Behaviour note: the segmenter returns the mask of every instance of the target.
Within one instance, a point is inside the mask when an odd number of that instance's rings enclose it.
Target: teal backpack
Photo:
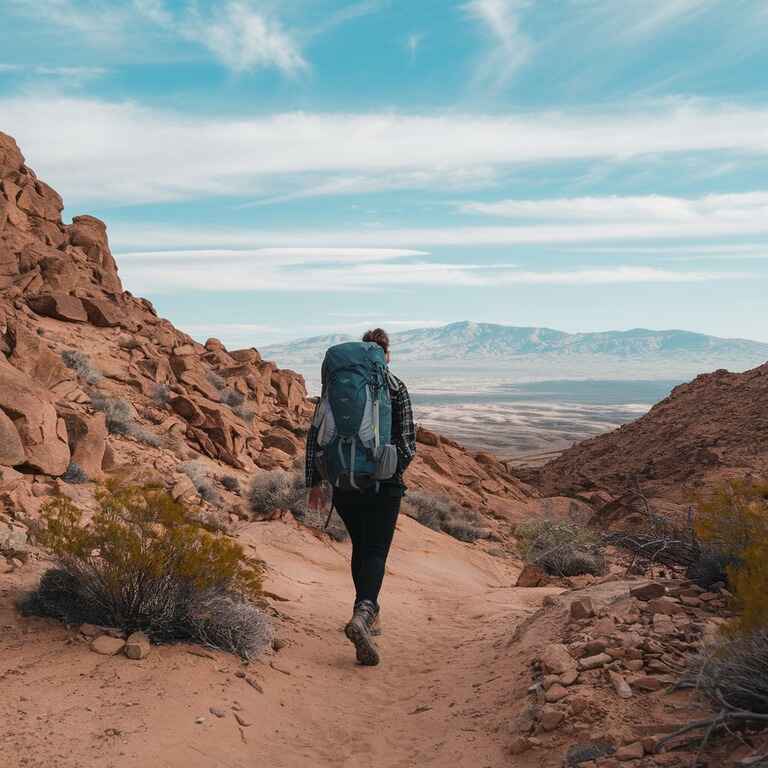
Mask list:
[[[326,353],[322,368],[322,392],[313,421],[317,434],[316,465],[322,477],[333,486],[342,489],[364,490],[374,487],[378,490],[379,481],[393,477],[397,468],[397,450],[391,442],[392,409],[389,379],[384,351],[378,344],[370,342],[347,342],[330,347]]]

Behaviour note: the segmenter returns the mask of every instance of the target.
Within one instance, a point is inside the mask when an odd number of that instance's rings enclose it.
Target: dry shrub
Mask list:
[[[704,542],[720,554],[724,562],[730,588],[740,609],[740,615],[733,628],[748,633],[768,626],[768,484],[735,480],[717,486],[705,497],[699,497],[697,502],[698,514],[696,522],[696,532]]]
[[[83,484],[89,482],[89,479],[87,475],[80,465],[73,461],[70,461],[66,471],[62,477],[65,482],[72,484]]]
[[[446,498],[436,496],[420,491],[413,491],[408,493],[404,500],[403,511],[418,522],[434,530],[444,532],[464,542],[472,542],[482,538],[490,538],[491,534],[483,525],[483,519],[476,511],[462,507]]]
[[[189,461],[178,464],[178,469],[189,477],[198,493],[202,499],[215,506],[221,505],[221,498],[211,479],[209,468],[201,462],[197,461]]]
[[[237,495],[241,495],[241,489],[239,479],[233,476],[227,475],[221,478],[221,482],[224,488],[229,491]]]
[[[261,591],[262,565],[246,557],[241,547],[231,539],[208,532],[195,522],[187,509],[159,488],[148,486],[117,487],[113,485],[98,493],[99,508],[90,523],[84,524],[81,511],[66,497],[57,497],[43,508],[38,540],[55,554],[58,566],[45,573],[37,590],[29,595],[20,606],[26,614],[50,616],[72,624],[84,622],[117,627],[127,632],[143,630],[155,641],[188,640],[207,644],[251,658],[266,648],[272,636],[267,619],[247,600]]]
[[[90,385],[94,385],[98,383],[102,380],[103,376],[99,370],[93,366],[88,356],[76,350],[66,350],[61,353],[62,360],[67,367],[75,371],[78,376]]]
[[[128,401],[120,398],[111,398],[95,393],[91,393],[91,404],[97,410],[105,413],[108,431],[112,434],[134,437],[138,441],[154,447],[159,447],[162,443],[158,436],[138,423],[135,410]]]
[[[525,561],[539,566],[551,575],[563,577],[587,574],[600,575],[604,573],[606,566],[599,538],[588,528],[569,521],[542,518],[526,520],[517,526],[516,535],[520,552]]]
[[[306,513],[304,479],[299,471],[288,472],[281,470],[265,471],[255,476],[252,482],[249,493],[250,506],[256,520],[268,518],[275,512],[279,510],[287,510],[301,519]]]
[[[707,649],[693,664],[688,677],[716,709],[724,707],[768,716],[768,630],[762,629],[740,637],[725,639],[713,647]]]

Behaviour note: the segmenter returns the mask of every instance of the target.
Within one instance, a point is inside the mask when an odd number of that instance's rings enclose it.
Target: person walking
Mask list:
[[[357,662],[374,667],[380,660],[379,650],[373,638],[381,633],[379,596],[402,499],[406,490],[404,474],[416,451],[416,435],[411,402],[406,385],[388,369],[391,360],[389,335],[379,327],[365,334],[361,342],[349,342],[331,347],[326,354],[322,371],[322,393],[307,437],[306,458],[306,484],[309,489],[309,509],[319,511],[328,504],[328,487],[332,487],[332,504],[344,523],[352,542],[351,572],[355,590],[355,599],[352,617],[345,627],[345,634],[355,647]]]

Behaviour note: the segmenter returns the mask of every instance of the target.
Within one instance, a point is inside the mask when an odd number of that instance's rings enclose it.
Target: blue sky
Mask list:
[[[151,299],[161,313],[199,338],[216,335],[232,346],[251,345],[381,324],[394,330],[466,319],[582,331],[674,327],[768,341],[768,88],[768,4],[763,0],[262,0],[5,0],[0,6],[0,129],[15,135],[32,167],[64,195],[67,216],[88,212],[106,220],[126,288]]]

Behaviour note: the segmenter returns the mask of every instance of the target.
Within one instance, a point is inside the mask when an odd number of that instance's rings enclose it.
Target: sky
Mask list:
[[[199,339],[216,336],[230,346],[250,346],[380,325],[393,331],[470,320],[581,331],[677,328],[768,342],[768,0],[100,0],[4,0],[0,5],[0,129],[16,137],[31,167],[65,197],[65,217],[87,212],[106,220],[125,288],[154,302],[158,312]]]

